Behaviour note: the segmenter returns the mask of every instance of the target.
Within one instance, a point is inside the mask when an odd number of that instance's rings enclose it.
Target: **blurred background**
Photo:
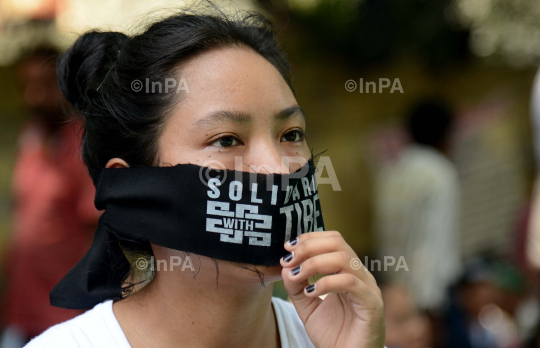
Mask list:
[[[540,347],[538,268],[540,264],[540,208],[537,183],[540,151],[540,88],[535,90],[535,78],[540,61],[540,0],[243,0],[218,3],[223,6],[259,10],[271,18],[279,30],[278,36],[292,63],[296,96],[307,115],[307,141],[314,154],[326,155],[339,181],[340,191],[327,184],[318,186],[327,229],[340,231],[367,268],[376,275],[386,301],[387,347]],[[54,323],[79,313],[61,310],[50,315],[47,293],[87,250],[99,214],[93,207],[93,187],[77,157],[77,133],[54,126],[63,110],[54,77],[54,62],[58,53],[67,48],[81,32],[94,28],[134,33],[150,19],[183,3],[178,1],[122,0],[0,0],[0,255],[3,267],[0,276],[0,296],[3,336],[0,347],[16,347]],[[275,285],[275,296],[287,297],[281,285]],[[54,258],[57,268],[39,268]]]

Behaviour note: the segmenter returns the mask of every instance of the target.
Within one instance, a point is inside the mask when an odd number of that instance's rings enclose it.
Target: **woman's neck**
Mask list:
[[[239,272],[251,272],[247,270],[221,271],[223,266],[229,270],[232,265],[222,262],[218,263],[220,268],[219,279],[216,279],[216,268],[202,262],[200,270],[193,273],[189,271],[158,271],[154,279],[144,288],[125,299],[115,303],[112,308],[132,348],[145,347],[260,347],[277,348],[281,347],[277,323],[271,302],[273,283],[263,287],[256,277],[238,277]]]

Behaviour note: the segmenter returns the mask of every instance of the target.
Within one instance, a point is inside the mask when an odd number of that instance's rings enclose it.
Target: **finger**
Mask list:
[[[299,235],[294,239],[298,239],[299,242],[301,242],[316,238],[319,238],[333,236],[337,235],[340,236],[342,235],[337,231],[313,231],[315,232],[304,233]],[[285,247],[287,250],[287,246],[290,246],[290,241],[289,241],[285,243]]]
[[[308,279],[317,274],[323,275],[328,274],[349,273],[358,277],[366,283],[373,291],[377,287],[376,283],[371,274],[366,273],[367,269],[363,267],[359,269],[355,269],[351,267],[351,256],[346,252],[342,250],[312,257],[295,267],[294,266],[285,274],[291,281],[299,283]]]
[[[324,235],[319,235],[316,237],[306,238],[302,238],[304,235],[299,236],[298,241],[294,244],[291,245],[286,242],[284,246],[287,251],[291,251],[295,250],[297,255],[304,258],[301,260],[297,258],[300,262],[308,258],[319,254],[342,250],[346,250],[355,253],[340,234],[326,234]]]
[[[317,274],[331,274],[346,271],[350,273],[357,271],[350,268],[349,261],[350,257],[346,251],[338,251],[315,256],[308,259],[301,264],[291,269],[287,274],[291,281],[300,282],[308,279],[308,278]]]
[[[318,296],[331,292],[345,294],[351,299],[351,301],[365,310],[378,310],[383,308],[382,299],[379,289],[374,290],[359,278],[349,273],[344,273],[342,274],[329,275],[320,279],[312,285],[305,288],[304,293],[306,297],[319,298]]]
[[[301,319],[305,323],[311,314],[319,305],[323,301],[318,297],[312,297],[306,296],[304,289],[305,287],[309,286],[309,282],[306,280],[300,282],[292,280],[288,277],[288,273],[292,268],[282,268],[282,275],[285,289],[287,292]]]
[[[323,273],[320,274],[334,273],[338,271],[352,273],[359,277],[373,287],[377,286],[376,281],[372,274],[364,267],[358,267],[357,263],[361,264],[361,262],[350,246],[346,242],[340,234],[336,233],[328,233],[319,235],[320,237],[305,238],[299,238],[297,243],[289,246],[285,245],[285,248],[289,250],[290,254],[283,257],[280,261],[281,267],[295,268],[307,260],[316,256],[337,252],[341,253],[342,268],[336,271]],[[352,267],[352,263],[355,263],[355,268]],[[304,237],[304,235],[299,236]]]

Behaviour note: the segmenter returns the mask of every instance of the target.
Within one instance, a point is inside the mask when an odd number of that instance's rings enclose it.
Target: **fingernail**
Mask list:
[[[287,255],[283,257],[283,261],[286,262],[290,262],[294,255],[294,251],[291,252],[287,254]]]
[[[297,267],[290,271],[293,276],[296,276],[301,270],[302,265],[301,267],[301,265]]]
[[[296,238],[290,241],[289,242],[290,245],[293,246],[297,244],[298,242],[298,238]]]
[[[307,293],[310,293],[314,291],[316,287],[316,284],[312,284],[308,286],[305,289]]]

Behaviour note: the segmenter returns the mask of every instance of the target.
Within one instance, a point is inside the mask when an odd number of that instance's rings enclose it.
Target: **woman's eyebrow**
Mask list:
[[[297,106],[292,106],[281,111],[275,115],[275,119],[281,121],[285,120],[291,116],[297,114],[301,116],[305,121],[305,113],[303,109],[301,107]]]
[[[202,126],[213,126],[219,123],[232,122],[242,124],[246,124],[252,121],[253,117],[250,113],[246,113],[241,111],[231,111],[221,110],[213,112],[201,119],[195,122],[193,125],[197,127]],[[281,111],[274,115],[275,120],[279,121],[283,121],[296,114],[300,115],[305,120],[305,113],[303,109],[298,106],[292,106]]]

